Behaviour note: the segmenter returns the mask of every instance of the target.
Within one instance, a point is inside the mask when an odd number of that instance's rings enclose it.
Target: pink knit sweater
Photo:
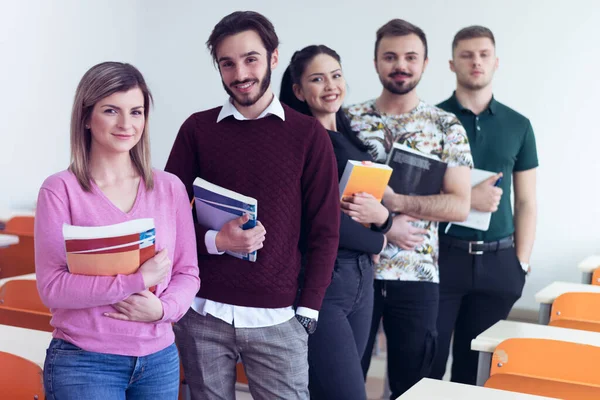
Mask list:
[[[173,175],[162,171],[154,170],[155,188],[147,192],[142,181],[132,209],[127,214],[121,211],[93,184],[92,192],[83,192],[72,172],[64,171],[46,178],[39,193],[35,221],[35,254],[37,285],[42,301],[51,309],[52,315],[53,336],[70,342],[88,351],[131,356],[144,356],[161,350],[175,342],[171,324],[181,318],[189,308],[200,286],[195,235],[191,211],[185,188],[179,179]],[[156,293],[163,305],[164,315],[160,321],[149,323],[122,321],[106,317],[102,313],[115,311],[111,305],[145,289],[141,272],[113,277],[87,276],[70,274],[67,268],[65,246],[62,233],[63,223],[82,226],[99,226],[119,223],[138,218],[154,218],[156,231],[156,251],[166,248],[173,265],[172,271],[163,282],[158,285]]]

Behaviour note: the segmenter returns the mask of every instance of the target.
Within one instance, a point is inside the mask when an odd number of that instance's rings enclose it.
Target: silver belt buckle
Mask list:
[[[486,243],[483,241],[474,241],[470,242],[469,243],[469,249],[468,251],[470,255],[480,255],[484,254],[484,252],[483,250],[477,251],[473,251],[472,249],[472,245],[475,244],[480,245]]]

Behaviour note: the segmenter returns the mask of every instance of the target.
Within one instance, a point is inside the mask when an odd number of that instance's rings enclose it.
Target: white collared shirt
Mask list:
[[[237,120],[242,121],[250,119],[247,118],[240,113],[234,105],[232,100],[230,97],[224,104],[217,118],[217,123],[229,116],[233,116]],[[283,108],[279,100],[276,96],[273,96],[273,100],[271,102],[267,107],[256,119],[261,119],[265,117],[270,115],[274,115],[278,117],[283,121],[285,121],[285,113]]]
[[[217,302],[203,298],[196,297],[191,308],[203,316],[209,314],[230,324],[234,324],[238,328],[255,328],[273,326],[285,322],[294,317],[294,311],[292,306],[281,308],[259,308],[233,305]],[[230,98],[224,104],[217,118],[217,123],[228,117],[232,116],[237,120],[242,121],[249,120],[238,111]],[[260,119],[270,115],[275,115],[285,122],[285,112],[280,102],[275,95],[268,107],[255,119]],[[218,251],[215,242],[218,231],[210,230],[205,234],[205,244],[209,254],[218,255],[224,254]],[[318,319],[318,311],[303,307],[299,307],[296,312],[306,317]]]

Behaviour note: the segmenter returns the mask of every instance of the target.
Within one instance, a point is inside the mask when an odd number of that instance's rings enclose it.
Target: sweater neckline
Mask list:
[[[95,193],[100,197],[115,211],[125,216],[131,217],[136,211],[141,200],[142,194],[142,188],[145,188],[145,182],[142,176],[139,181],[135,200],[133,205],[130,210],[126,212],[122,210],[113,203],[104,193],[95,182],[93,179],[91,181],[92,187]]]

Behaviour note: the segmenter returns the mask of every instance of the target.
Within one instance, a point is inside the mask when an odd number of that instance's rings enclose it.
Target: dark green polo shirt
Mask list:
[[[538,161],[534,133],[530,122],[527,118],[492,98],[488,108],[478,115],[460,105],[455,93],[448,99],[437,106],[455,114],[463,125],[467,133],[475,168],[496,172],[503,172],[504,177],[500,187],[504,190],[497,211],[492,214],[489,230],[485,232],[455,225],[451,226],[448,235],[456,238],[472,240],[494,241],[508,236],[514,233],[514,228],[511,198],[513,172],[524,171],[538,167]],[[446,224],[441,224],[439,232],[440,236],[444,235]]]

